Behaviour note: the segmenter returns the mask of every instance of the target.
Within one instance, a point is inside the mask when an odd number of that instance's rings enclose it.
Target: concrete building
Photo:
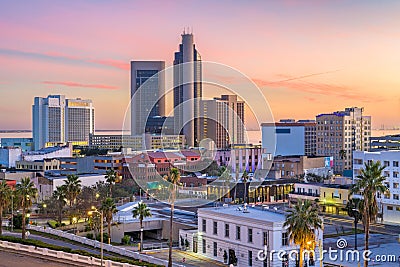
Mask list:
[[[65,144],[70,141],[78,145],[87,145],[89,140],[89,134],[94,132],[94,108],[91,100],[73,99],[66,99],[64,95],[50,95],[46,98],[38,97],[34,97],[34,104],[32,107],[32,120],[33,134],[34,150],[38,150],[46,147],[59,145],[60,144]]]
[[[289,201],[290,205],[299,201],[307,199],[311,201],[315,201],[318,200],[318,202],[321,207],[321,211],[325,213],[347,215],[346,205],[350,199],[350,184],[345,185],[341,185],[318,183],[295,183],[293,190],[289,195]]]
[[[21,148],[22,152],[32,151],[33,149],[33,138],[1,138],[1,147],[17,147]]]
[[[304,175],[311,174],[317,175],[322,177],[324,176],[326,177],[332,175],[332,171],[333,161],[332,157],[325,157],[293,156],[278,156],[274,158],[273,163],[271,167],[271,171],[276,171],[280,173],[280,178],[298,178]]]
[[[25,160],[16,162],[16,169],[21,170],[31,171],[35,171],[46,172],[54,170],[59,170],[60,168],[60,161],[57,159],[42,159],[44,160],[27,161]]]
[[[135,136],[145,133],[145,129],[146,123],[149,117],[160,116],[164,116],[165,110],[165,97],[164,99],[165,82],[164,73],[165,65],[165,61],[131,61],[131,134]]]
[[[384,151],[376,152],[354,151],[353,156],[354,165],[353,176],[354,181],[358,180],[357,176],[360,175],[360,171],[364,168],[364,163],[380,161],[385,168],[382,175],[386,177],[385,185],[388,187],[389,191],[383,195],[377,194],[379,213],[384,222],[389,222],[400,223],[400,164],[399,166],[400,158],[400,151]]]
[[[370,151],[372,152],[376,151],[389,150],[400,150],[400,134],[396,135],[391,135],[376,137],[371,137],[370,140]]]
[[[244,145],[242,146],[234,146],[230,149],[224,149],[216,151],[215,159],[220,166],[225,166],[231,169],[233,174],[237,172],[242,173],[245,171],[250,172],[254,172],[258,169],[262,169],[262,155],[268,153],[266,149],[259,146]]]
[[[134,151],[150,149],[179,149],[183,148],[185,141],[184,135],[170,135],[150,134],[146,133],[138,136],[124,135],[90,135],[89,146],[94,148],[94,147],[102,149],[112,149],[129,148]]]
[[[12,168],[16,167],[16,162],[20,160],[21,160],[22,155],[22,151],[21,148],[17,147],[3,147],[5,148],[0,148],[0,165],[1,167]]]
[[[87,146],[89,143],[89,135],[94,133],[94,127],[95,123],[94,118],[94,109],[93,105],[92,100],[86,100],[78,98],[76,99],[66,99],[66,141],[71,143],[74,145],[78,145]]]
[[[221,95],[221,97],[210,100],[200,100],[200,116],[199,120],[200,122],[199,135],[200,141],[206,138],[210,138],[214,141],[217,148],[223,149],[227,148],[232,144],[242,144],[246,143],[245,138],[245,131],[244,120],[245,116],[244,109],[244,101],[239,101],[236,95]]]
[[[201,56],[195,47],[193,34],[184,31],[182,35],[182,42],[179,46],[179,51],[175,52],[174,59],[174,108],[175,128],[179,130],[186,138],[187,145],[193,147],[200,141],[199,134],[200,123],[198,119],[199,115],[199,100],[202,96],[202,77]]]
[[[22,160],[27,161],[39,161],[45,159],[59,158],[72,157],[72,153],[73,147],[72,149],[72,144],[69,144],[65,146],[55,147],[49,147],[45,148],[35,151],[27,152],[23,153],[22,158]]]
[[[371,117],[363,114],[364,108],[351,107],[353,108],[347,108],[343,111],[339,111],[327,114],[321,114],[316,116],[317,126],[317,156],[334,156],[334,171],[337,173],[343,173],[344,171],[352,169],[352,150],[368,151],[370,149],[370,145],[369,141],[371,136]]]
[[[294,266],[295,264],[288,255],[291,251],[298,251],[298,247],[289,242],[289,236],[286,229],[283,225],[285,221],[285,215],[270,211],[253,208],[245,208],[237,206],[224,206],[222,207],[198,209],[198,230],[180,230],[180,236],[188,241],[190,250],[201,255],[228,265],[261,267],[268,266],[273,267],[290,266]],[[322,246],[322,231],[315,231],[316,238],[314,241],[316,258],[318,258],[319,246]],[[257,257],[262,255],[259,251],[266,250],[266,255],[265,259]],[[287,255],[278,259],[278,253],[270,253],[273,251],[282,251],[281,255]]]
[[[302,120],[296,121],[292,119],[282,120],[275,123],[265,123],[261,124],[262,130],[262,146],[271,152],[275,150],[275,155],[283,156],[294,155],[302,155],[311,156],[316,155],[316,122],[312,120]],[[275,132],[276,138],[276,149],[268,146],[272,143],[267,140],[273,138],[267,134],[272,132]]]
[[[85,186],[90,187],[96,185],[97,182],[105,182],[105,180],[106,180],[104,175],[94,174],[90,174],[86,175],[79,175],[79,179],[81,182],[82,187]],[[46,177],[51,180],[52,180],[52,188],[54,192],[58,186],[60,186],[64,185],[67,178],[66,176],[61,176],[63,177]]]

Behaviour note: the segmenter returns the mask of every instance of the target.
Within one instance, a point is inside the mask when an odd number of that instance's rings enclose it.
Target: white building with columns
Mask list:
[[[285,215],[275,212],[250,207],[245,209],[241,206],[221,206],[223,207],[203,208],[198,210],[198,230],[180,230],[180,245],[194,252],[209,258],[219,261],[228,265],[233,264],[237,266],[274,267],[282,267],[286,258],[288,262],[288,266],[295,266],[295,260],[294,252],[298,251],[298,247],[291,243],[286,229],[283,225],[285,221]],[[319,248],[322,243],[323,237],[322,231],[316,231],[315,250],[315,259],[319,259]],[[320,265],[316,261],[314,265]],[[263,252],[266,251],[266,257]]]

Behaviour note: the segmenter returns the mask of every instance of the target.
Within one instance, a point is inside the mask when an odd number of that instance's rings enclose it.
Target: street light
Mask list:
[[[101,267],[103,267],[103,210],[102,210],[99,212],[93,205],[92,207],[92,211],[89,211],[88,214],[90,217],[93,213],[97,213],[100,214],[101,218],[101,219],[100,242],[101,259]]]

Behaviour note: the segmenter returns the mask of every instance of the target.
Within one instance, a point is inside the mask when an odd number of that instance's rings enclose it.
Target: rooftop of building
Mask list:
[[[69,146],[63,146],[59,147],[57,146],[55,147],[48,147],[40,149],[39,150],[26,152],[25,155],[42,155],[51,153],[64,149],[69,148]]]
[[[252,220],[256,219],[261,221],[268,222],[283,223],[285,220],[285,215],[280,213],[271,211],[268,209],[254,208],[256,207],[247,206],[247,212],[242,205],[227,205],[229,206],[224,206],[209,208],[202,208],[198,210],[198,214],[201,215],[201,213],[213,214],[217,216],[221,216],[226,215],[234,216],[242,218],[246,218]]]

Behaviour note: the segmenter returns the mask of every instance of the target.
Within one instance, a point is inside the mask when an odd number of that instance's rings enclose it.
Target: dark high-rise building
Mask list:
[[[165,61],[131,61],[131,96],[132,100],[131,105],[131,135],[139,135],[145,133],[146,120],[150,117],[159,116],[163,116],[165,112],[165,99],[163,96],[163,92],[165,84],[165,80],[163,71],[165,67]]]
[[[195,146],[200,142],[199,137],[199,121],[197,118],[199,115],[199,100],[202,96],[202,82],[201,84],[202,74],[201,57],[197,50],[196,50],[193,38],[193,34],[184,32],[182,35],[182,42],[179,46],[179,51],[175,52],[174,63],[174,106],[175,128],[180,130],[181,133],[185,135],[188,146]]]

